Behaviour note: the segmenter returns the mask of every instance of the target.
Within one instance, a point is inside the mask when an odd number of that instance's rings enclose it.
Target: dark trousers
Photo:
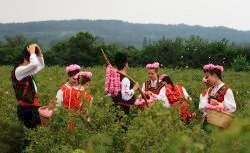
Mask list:
[[[38,108],[26,109],[22,108],[19,106],[17,107],[17,111],[18,119],[28,128],[36,128],[37,126],[37,125],[41,124],[41,120],[38,112]]]

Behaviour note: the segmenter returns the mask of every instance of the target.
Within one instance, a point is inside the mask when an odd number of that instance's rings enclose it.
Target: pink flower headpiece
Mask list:
[[[215,105],[215,106],[207,103],[205,106],[205,109],[214,110],[218,111],[219,112],[227,111],[225,110],[227,109],[222,106],[220,105]]]
[[[157,62],[153,62],[155,63],[149,64],[146,65],[146,69],[158,69],[160,66],[161,65]]]
[[[67,73],[77,70],[80,70],[80,66],[76,64],[72,64],[68,66],[67,66],[65,70]]]
[[[150,97],[145,96],[147,97],[147,101],[146,103],[145,99],[141,98],[143,99],[136,99],[135,103],[133,103],[137,106],[142,106],[148,104],[155,103],[153,102],[157,101],[157,98],[153,96],[148,96]]]
[[[91,79],[90,78],[92,77],[92,73],[90,72],[84,71],[82,71],[78,73],[74,76],[75,79],[79,79],[83,78],[83,77]]]
[[[208,64],[203,66],[203,70],[206,70],[204,71],[208,70],[212,70],[217,69],[221,71],[221,74],[224,70],[223,66],[220,65]]]

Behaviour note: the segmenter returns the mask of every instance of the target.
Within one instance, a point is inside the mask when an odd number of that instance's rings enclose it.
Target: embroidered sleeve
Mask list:
[[[57,107],[61,107],[63,102],[63,92],[60,88],[60,91],[59,89],[56,95],[56,105]]]
[[[232,90],[229,88],[226,92],[225,96],[224,97],[224,105],[227,107],[229,112],[233,112],[236,111],[236,104]]]
[[[143,83],[141,91],[142,90],[144,93],[145,91],[145,83]]]
[[[164,102],[163,103],[164,107],[169,108],[170,108],[170,104],[167,98],[165,92],[166,94],[166,87],[164,87],[166,86],[162,87],[159,94],[157,95],[156,96],[157,100]]]
[[[208,93],[207,91],[205,95],[202,95],[201,93],[200,98],[199,105],[199,109],[202,110],[208,102]]]
[[[121,89],[122,99],[126,101],[130,100],[133,96],[134,94],[134,90],[130,89],[130,82],[128,78],[124,78],[121,83]]]

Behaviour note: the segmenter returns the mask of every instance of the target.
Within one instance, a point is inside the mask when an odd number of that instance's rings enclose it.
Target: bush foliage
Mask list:
[[[35,130],[30,130],[26,129],[18,122],[16,114],[16,107],[17,103],[13,94],[10,79],[10,72],[12,67],[3,65],[0,69],[1,74],[0,79],[0,106],[0,110],[1,114],[0,119],[0,142],[1,152],[6,153],[18,152],[37,153],[45,152],[50,153],[89,153],[94,152],[98,153],[115,152],[167,152],[171,153],[176,152],[199,152],[203,153],[210,152],[249,152],[248,143],[250,139],[250,126],[249,122],[250,116],[250,108],[248,108],[250,95],[249,72],[241,72],[225,71],[224,77],[224,81],[229,84],[234,92],[238,107],[233,124],[228,129],[223,130],[209,124],[210,133],[201,128],[201,115],[198,109],[199,95],[204,88],[201,79],[204,76],[200,70],[190,69],[162,69],[159,73],[167,72],[175,82],[184,86],[193,99],[191,104],[191,109],[197,113],[197,117],[189,124],[182,123],[175,109],[166,109],[162,106],[161,102],[157,102],[154,106],[142,112],[134,108],[129,116],[113,105],[109,97],[104,97],[104,67],[83,67],[84,70],[89,70],[93,72],[93,78],[90,87],[90,91],[94,98],[93,105],[85,108],[89,113],[83,112],[81,116],[73,114],[64,109],[60,109],[52,118],[53,123],[46,127],[40,127]],[[42,105],[46,105],[55,95],[60,86],[66,81],[66,76],[64,68],[57,66],[47,67],[35,76]],[[128,71],[131,76],[141,83],[148,78],[145,69],[141,68],[130,68]],[[74,129],[66,129],[69,119],[78,127]],[[91,118],[90,122],[85,121],[87,117]],[[23,147],[25,143],[29,145],[24,149]]]

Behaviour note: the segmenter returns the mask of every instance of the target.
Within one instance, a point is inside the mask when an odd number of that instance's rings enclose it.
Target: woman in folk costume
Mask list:
[[[200,108],[203,112],[204,111],[208,108],[216,107],[216,109],[218,109],[232,113],[232,112],[236,111],[236,104],[232,90],[229,87],[229,86],[222,82],[222,74],[224,69],[222,66],[218,65],[208,64],[203,67],[203,70],[206,76],[208,81],[211,86],[203,97],[204,98],[200,99],[199,110]]]
[[[120,76],[119,85],[120,87],[120,91],[118,91],[117,95],[113,94],[112,97],[112,98],[115,104],[120,106],[126,113],[129,113],[130,107],[132,105],[134,105],[135,99],[135,95],[134,97],[135,92],[139,87],[139,83],[133,84],[128,78],[121,75]],[[115,56],[114,65],[118,70],[119,71],[125,74],[127,74],[127,72],[126,70],[128,66],[127,55],[123,53],[117,53]]]
[[[87,91],[88,89],[89,84],[91,80],[92,74],[93,73],[89,72],[83,71],[85,72],[80,72],[75,75],[75,79],[76,78],[78,82],[78,86],[73,89],[76,90],[77,90],[77,95],[76,100],[80,102],[79,106],[83,107],[83,105],[82,101],[85,101],[89,103],[92,102],[93,98]]]
[[[147,103],[151,103],[158,100],[164,102],[165,107],[170,107],[169,104],[170,103],[166,103],[167,99],[165,95],[166,92],[165,83],[162,82],[159,75],[158,70],[160,68],[160,64],[158,62],[154,62],[146,65],[147,73],[148,71],[149,80],[148,80],[143,83],[142,90],[145,94],[148,100],[147,99]],[[138,105],[143,105],[146,103],[144,99],[143,100],[141,94],[137,100],[136,100],[135,104]]]
[[[33,77],[33,75],[37,73],[45,67],[43,55],[38,45],[34,44],[33,44],[26,47],[25,47],[20,63],[13,70],[11,74],[12,80],[12,82],[18,104],[17,112],[19,120],[21,120],[27,128],[33,128],[37,126],[37,125],[41,123],[40,117],[38,111],[39,106],[40,108],[39,101],[37,91],[37,87]]]
[[[80,66],[76,64],[72,64],[68,66],[67,66],[65,71],[66,71],[68,76],[68,80],[65,84],[60,87],[60,91],[59,89],[56,96],[56,103],[57,107],[61,107],[62,106],[68,109],[74,109],[78,108],[78,105],[74,103],[77,96],[77,90],[73,90],[78,84],[77,79],[75,77],[76,74],[80,72]]]
[[[166,106],[170,105],[170,107],[179,107],[179,113],[182,118],[183,121],[187,122],[191,120],[195,115],[195,113],[193,113],[189,112],[189,105],[187,101],[190,100],[191,102],[192,98],[189,95],[184,87],[180,85],[176,84],[173,83],[171,79],[168,75],[164,75],[166,76],[162,76],[162,83],[163,81],[166,85],[166,91],[165,96],[166,94],[167,99],[165,103],[167,103]]]
[[[78,73],[74,76],[76,80],[77,78],[78,84],[79,85],[73,88],[75,94],[76,93],[77,93],[75,97],[73,97],[72,102],[72,104],[73,102],[75,107],[71,108],[76,112],[82,112],[80,113],[86,112],[83,114],[88,115],[88,110],[84,110],[84,106],[85,108],[88,104],[90,107],[93,100],[93,99],[92,95],[87,91],[91,80],[92,74],[91,72],[83,71]],[[72,128],[76,127],[72,123],[68,125],[68,128]],[[88,116],[86,119],[87,122],[90,122],[90,118]]]

